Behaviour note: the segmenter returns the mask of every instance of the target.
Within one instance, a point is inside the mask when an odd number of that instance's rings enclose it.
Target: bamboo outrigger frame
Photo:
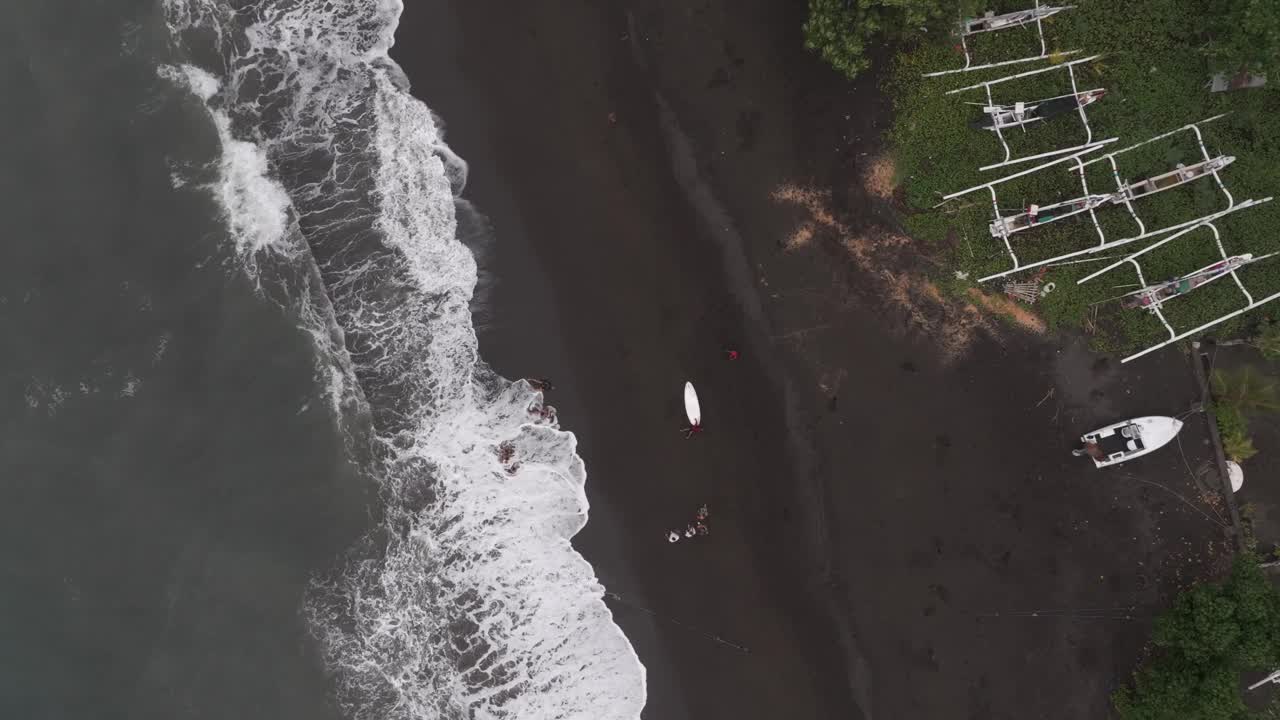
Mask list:
[[[1093,194],[1043,207],[1034,204],[1020,214],[1004,217],[999,217],[988,226],[992,236],[997,238],[1043,225],[1061,219],[1095,209],[1107,204],[1127,204],[1134,200],[1151,196],[1207,176],[1220,170],[1235,160],[1233,156],[1218,156],[1209,160],[1196,163],[1190,166],[1179,164],[1175,169],[1144,180],[1123,185],[1117,192],[1110,194]]]
[[[1191,329],[1180,333],[1175,330],[1161,311],[1161,306],[1171,298],[1161,299],[1144,307],[1159,319],[1169,333],[1169,338],[1122,359],[1122,364],[1136,359],[1174,343],[1200,333],[1235,317],[1274,301],[1280,298],[1280,291],[1256,301],[1236,272],[1255,262],[1272,257],[1278,253],[1271,253],[1255,258],[1248,255],[1240,256],[1227,256],[1219,231],[1212,222],[1207,221],[1191,227],[1177,234],[1182,235],[1205,226],[1212,232],[1215,244],[1223,260],[1193,272],[1177,280],[1186,280],[1201,273],[1212,272],[1216,265],[1226,263],[1225,269],[1194,285],[1192,290],[1227,275],[1231,276],[1244,298],[1245,306]],[[1146,285],[1141,267],[1134,257],[1124,259],[1134,266],[1141,284]],[[1143,287],[1139,292],[1157,289],[1162,285]],[[1261,202],[1271,201],[1270,196]]]
[[[1222,215],[1215,213],[1202,218],[1162,229],[1148,232],[1146,226],[1133,208],[1132,200],[1205,176],[1211,176],[1227,201],[1227,207],[1223,213],[1268,202],[1270,198],[1259,201],[1249,200],[1239,206],[1218,173],[1235,159],[1230,156],[1219,156],[1211,157],[1205,145],[1199,126],[1224,118],[1228,113],[1222,113],[1162,134],[1125,148],[1085,162],[1077,162],[1077,171],[1086,190],[1085,167],[1095,162],[1105,160],[1110,164],[1120,201],[1125,207],[1138,226],[1140,233],[1137,239],[1160,235],[1167,231],[1174,231],[1193,226],[1200,220],[1211,221]],[[1184,131],[1192,131],[1204,160],[1194,166],[1204,169],[1193,177],[1183,180],[1180,175],[1187,168],[1180,168],[1171,173],[1179,173],[1179,177],[1172,183],[1162,187],[1159,181],[1171,174],[1167,173],[1148,180],[1135,183],[1123,183],[1114,157]],[[1082,284],[1126,262],[1127,257],[1079,280],[1076,284]],[[1091,212],[1091,218],[1101,244],[1107,244],[1105,235],[1097,221],[1096,215]],[[1173,238],[1167,238],[1129,257],[1136,257],[1167,242]]]
[[[1102,55],[1093,55],[1061,64],[1007,76],[948,91],[944,94],[950,95],[981,88],[985,93],[987,102],[983,109],[994,117],[995,121],[990,129],[994,131],[1004,151],[1004,160],[980,167],[984,171],[1006,166],[1060,155],[1099,145],[1093,138],[1093,132],[1084,108],[1105,93],[1105,89],[1099,88],[1083,91],[1079,89],[1074,67],[1099,59]],[[1036,101],[1037,104],[1052,100],[1072,97],[1076,98],[1076,109],[1087,138],[1083,144],[1022,157],[1014,158],[1002,130],[1009,127],[1024,127],[1027,123],[1040,118],[1027,119],[1015,117],[1014,121],[1002,125],[993,110],[997,112],[1007,110],[1006,106],[996,105],[992,93],[992,86],[1014,80],[1054,71],[1065,69],[1070,81],[1072,92],[1067,95]]]
[[[1169,334],[1169,338],[1121,359],[1126,363],[1199,333],[1280,298],[1280,292],[1256,300],[1238,275],[1238,271],[1249,264],[1276,254],[1272,253],[1261,257],[1228,256],[1215,221],[1233,213],[1271,202],[1271,196],[1237,202],[1218,174],[1234,159],[1229,156],[1210,156],[1199,126],[1222,118],[1226,114],[1220,114],[1153,137],[1136,144],[1086,160],[1081,159],[1099,148],[1100,144],[994,181],[945,196],[943,202],[985,188],[990,192],[996,217],[990,228],[1003,242],[1015,267],[978,279],[984,282],[1036,267],[1065,263],[1073,258],[1105,251],[1144,239],[1163,235],[1167,236],[1100,269],[1078,281],[1083,283],[1127,263],[1133,266],[1144,291],[1156,298],[1155,302],[1147,303],[1145,308],[1158,318]],[[1009,235],[1021,228],[1010,228],[1011,218],[1001,218],[995,186],[1061,163],[1072,163],[1080,178],[1085,200],[1100,197],[1089,190],[1085,169],[1088,165],[1103,161],[1109,162],[1116,190],[1102,202],[1087,202],[1081,210],[1073,208],[1049,220],[1087,211],[1100,241],[1097,245],[1051,258],[1025,264],[1020,263],[1009,241]],[[1176,331],[1162,311],[1162,304],[1170,298],[1159,298],[1158,292],[1170,283],[1149,285],[1138,259],[1143,255],[1202,228],[1207,228],[1213,235],[1221,260],[1177,279],[1183,281],[1208,272],[1217,274],[1192,283],[1190,290],[1230,274],[1246,303],[1236,310],[1183,332]],[[1133,201],[1205,177],[1212,177],[1227,201],[1225,208],[1195,219],[1152,230],[1148,229],[1133,207]],[[1127,183],[1121,180],[1115,157],[1181,132],[1192,132],[1204,160],[1142,181]],[[1124,205],[1138,226],[1138,235],[1109,241],[1097,220],[1095,209],[1104,204]],[[1045,209],[1064,207],[1077,200],[1058,204]],[[1027,227],[1043,223],[1030,222]]]
[[[988,226],[992,237],[999,239],[1021,231],[1027,230],[1082,213],[1111,201],[1114,196],[1097,194],[1065,201],[1046,206],[1032,205],[1026,210],[1016,215],[998,217]]]
[[[1209,155],[1198,126],[1219,119],[1226,115],[1218,115],[1179,128],[1116,151],[1084,161],[1082,157],[1096,148],[1081,151],[1052,162],[947,196],[943,201],[984,188],[990,189],[997,220],[1001,220],[994,185],[1063,162],[1074,163],[1073,171],[1078,174],[1086,197],[1096,194],[1089,189],[1084,168],[1092,163],[1106,161],[1110,163],[1116,188],[1112,203],[1124,205],[1138,226],[1139,234],[1115,240],[1108,240],[1096,217],[1096,209],[1091,207],[1086,209],[1099,240],[1098,244],[1054,257],[1024,264],[1019,261],[1009,242],[1007,233],[1001,236],[1014,267],[980,278],[978,282],[985,282],[1026,270],[1108,250],[1142,240],[1184,230],[1271,201],[1270,197],[1237,202],[1223,183],[1213,162],[1218,159]],[[1125,191],[1128,185],[1120,179],[1114,157],[1156,141],[1188,130],[1194,134],[1204,158],[1205,171],[1195,177],[1212,176],[1227,201],[1227,207],[1204,216],[1164,227],[1150,230],[1134,210],[1131,198]],[[1122,259],[1078,281],[1084,282],[1124,263],[1127,259]]]
[[[1177,298],[1186,296],[1195,290],[1234,273],[1235,271],[1259,261],[1274,257],[1277,253],[1271,253],[1255,258],[1250,252],[1221,259],[1184,275],[1165,281],[1143,286],[1139,289],[1126,294],[1120,298],[1122,307],[1129,309],[1144,309],[1153,314],[1158,314],[1161,306],[1165,303]],[[1146,282],[1139,269],[1139,280],[1141,285]]]
[[[1105,88],[1095,88],[1090,90],[1027,101],[1018,101],[1011,105],[972,103],[968,104],[980,106],[989,122],[977,123],[975,127],[996,131],[1013,128],[1025,129],[1027,125],[1050,119],[1067,110],[1085,107],[1102,98],[1105,94]]]
[[[1043,33],[1042,20],[1065,10],[1073,8],[1073,5],[1057,6],[1041,6],[1039,0],[1035,0],[1035,4],[1032,8],[996,15],[990,10],[981,17],[964,19],[959,23],[958,33],[966,64],[961,68],[925,73],[925,78],[1036,61],[1050,57]],[[973,66],[972,59],[966,40],[968,36],[1011,28],[1026,27],[1034,22],[1041,48],[1040,55]],[[1075,54],[1079,50],[1070,50],[1057,53],[1059,55]]]
[[[1034,167],[1019,171],[1003,177],[944,196],[935,208],[962,196],[985,189],[989,191],[996,221],[992,225],[993,231],[1002,220],[996,186],[1015,179],[1036,173],[1053,166],[1074,161],[1078,163],[1080,157],[1098,150],[1116,139],[1110,139],[1096,143],[1089,147],[1079,150],[1074,153],[1053,159]],[[1009,239],[1011,233],[1004,229],[997,232],[1014,264],[1014,268],[1007,272],[980,279],[981,282],[1045,263],[1038,263],[1030,265],[1022,265],[1013,249]]]

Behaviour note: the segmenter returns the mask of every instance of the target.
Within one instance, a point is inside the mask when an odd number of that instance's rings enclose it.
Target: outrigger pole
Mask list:
[[[1072,258],[1108,250],[1156,235],[1215,220],[1239,210],[1246,209],[1262,202],[1271,201],[1270,196],[1261,201],[1251,199],[1236,205],[1232,208],[1219,211],[1207,216],[1128,238],[1103,243],[1099,245],[1068,253],[1059,256],[1022,265],[981,278],[977,282],[985,282],[1012,274],[1021,271],[1055,263]]]
[[[1088,122],[1084,104],[1078,102],[1080,93],[1074,71],[1074,66],[1099,59],[1103,56],[1098,54],[1061,64],[1020,73],[948,91],[943,94],[950,95],[981,88],[985,91],[988,107],[996,106],[991,91],[992,86],[1012,80],[1028,77],[1065,68],[1070,78],[1072,94],[1064,97],[1077,97],[1077,112],[1086,131],[1086,141],[1082,145],[1058,149],[1034,155],[1014,159],[998,122],[993,123],[992,128],[1003,148],[1005,156],[1003,161],[980,167],[983,171],[1072,152],[1102,144],[1093,142],[1092,129]],[[1118,138],[1111,138],[1107,141],[1113,141]],[[1026,122],[1016,124],[1022,126]]]
[[[1035,61],[1048,58],[1049,54],[1043,33],[1042,20],[1074,6],[1041,6],[1037,0],[1033,8],[997,15],[990,11],[982,17],[962,20],[959,27],[959,37],[966,64],[962,68],[926,73],[923,77],[932,77]],[[1041,47],[1041,53],[1035,56],[974,66],[966,41],[967,36],[1015,27],[1024,27],[1034,21]],[[1060,56],[1077,53],[1078,49],[1056,53]]]
[[[1141,240],[1181,230],[1206,222],[1210,222],[1233,212],[1267,202],[1272,198],[1237,203],[1222,182],[1204,144],[1198,126],[1222,118],[1226,114],[1220,114],[1164,133],[1127,147],[1084,161],[1078,159],[1086,152],[1081,152],[1065,157],[1060,160],[1074,162],[1085,194],[1091,195],[1084,170],[1087,165],[1105,160],[1110,163],[1116,186],[1116,201],[1125,206],[1138,225],[1139,234],[1117,240],[1108,241],[1097,219],[1094,207],[1087,210],[1099,239],[1098,245],[1047,259],[1023,265],[1014,256],[1014,267],[1009,269],[980,278],[980,283],[1006,276],[1020,271],[1054,263],[1083,255],[1105,251]],[[1125,183],[1120,178],[1114,157],[1183,131],[1190,131],[1194,133],[1207,164],[1203,175],[1212,175],[1229,202],[1225,209],[1194,219],[1150,231],[1133,208]],[[999,218],[998,207],[995,215]]]
[[[1157,315],[1170,333],[1170,338],[1166,340],[1122,359],[1122,364],[1126,363],[1174,343],[1200,333],[1221,323],[1274,301],[1280,298],[1280,291],[1256,301],[1237,275],[1238,268],[1233,268],[1228,271],[1246,300],[1245,306],[1182,333],[1176,333],[1159,310],[1159,304],[1152,308],[1153,313]],[[1216,244],[1223,259],[1227,259],[1217,228],[1211,223],[1204,223],[1213,233]],[[1260,260],[1271,255],[1255,259]]]
[[[1136,259],[1141,256],[1197,229],[1203,226],[1213,229],[1216,237],[1217,232],[1210,219],[1203,222],[1187,227],[1149,245],[1119,260],[1104,267],[1077,281],[1077,284],[1082,284],[1088,280],[1095,278],[1127,262],[1137,265]],[[1274,198],[1269,196],[1258,200],[1246,200],[1233,209],[1244,209],[1269,202]]]
[[[1081,156],[1095,151],[1115,140],[1111,139],[1099,142],[1072,154],[1050,160],[1040,165],[1013,173],[1004,177],[944,196],[942,202],[934,206],[935,208],[953,199],[984,189],[989,190],[996,219],[997,232],[1014,264],[1014,269],[1009,273],[1032,266],[1022,266],[1013,250],[1009,240],[1008,228],[1001,221],[1000,211],[995,186],[1023,176],[1029,175],[1059,164],[1075,161]],[[991,278],[982,278],[981,282]]]
[[[1194,133],[1206,164],[1212,160],[1204,144],[1202,135],[1198,126],[1212,122],[1225,117],[1228,113],[1222,113],[1197,122],[1189,124],[1111,153],[1076,165],[1083,186],[1087,187],[1084,168],[1094,162],[1105,160],[1111,165],[1112,175],[1123,203],[1140,230],[1140,237],[1160,234],[1160,231],[1147,232],[1144,224],[1133,209],[1125,183],[1121,181],[1115,157],[1124,153],[1187,130]],[[1210,173],[1228,201],[1228,209],[1234,206],[1235,202],[1233,197],[1227,189],[1215,169],[1211,169]],[[1091,212],[1093,223],[1101,241],[1105,242],[1105,235],[1095,217]],[[1185,225],[1169,227],[1168,230],[1179,229]]]

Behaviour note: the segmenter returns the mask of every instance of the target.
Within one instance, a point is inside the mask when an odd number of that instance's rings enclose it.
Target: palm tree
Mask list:
[[[1221,347],[1243,345],[1250,346],[1258,350],[1263,357],[1268,360],[1280,359],[1280,321],[1265,319],[1257,328],[1255,334],[1248,337],[1225,340],[1217,343]]]
[[[1221,435],[1224,454],[1231,460],[1237,463],[1242,463],[1257,454],[1257,450],[1254,445],[1251,437],[1240,432],[1229,432]]]
[[[1214,398],[1219,404],[1243,414],[1280,410],[1280,393],[1275,379],[1266,377],[1250,366],[1245,366],[1233,371],[1218,369],[1212,373],[1212,387]]]
[[[1266,320],[1260,326],[1257,334],[1250,339],[1249,344],[1255,348],[1268,360],[1280,359],[1280,322],[1272,320]]]

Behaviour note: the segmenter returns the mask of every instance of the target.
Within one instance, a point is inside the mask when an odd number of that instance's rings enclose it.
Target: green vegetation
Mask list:
[[[869,67],[868,46],[887,42],[896,42],[915,37],[927,31],[930,26],[937,28],[948,26],[963,14],[973,12],[979,5],[978,0],[809,0],[809,17],[803,26],[806,48],[818,52],[830,65],[851,79]]]
[[[1272,320],[1265,320],[1258,328],[1256,332],[1249,340],[1249,344],[1259,351],[1266,360],[1274,360],[1280,357],[1280,323]]]
[[[1216,369],[1211,377],[1215,416],[1223,444],[1225,454],[1236,462],[1243,462],[1257,453],[1249,435],[1246,415],[1280,410],[1280,393],[1277,389],[1277,382],[1272,378],[1264,376],[1252,367],[1246,366],[1234,371]]]
[[[1243,70],[1271,74],[1273,81],[1280,80],[1280,4],[1273,0],[1215,0],[1208,4],[1208,13],[1205,17],[1208,27],[1208,41],[1204,49],[1216,69],[1231,72]]]
[[[836,69],[851,78],[869,67],[868,46],[914,39],[928,33],[946,35],[960,18],[976,16],[986,5],[979,0],[809,0],[809,16],[803,27],[807,47],[817,52]],[[1275,0],[1198,0],[1193,8],[1204,14],[1184,20],[1203,24],[1188,24],[1182,37],[1194,41],[1187,46],[1208,58],[1213,68],[1231,72],[1244,71],[1280,73],[1280,9]],[[1132,14],[1139,20],[1146,15],[1138,6]]]
[[[1280,409],[1280,396],[1275,379],[1263,375],[1251,366],[1245,366],[1235,370],[1216,369],[1213,373],[1211,379],[1213,395],[1218,404],[1242,413],[1272,412]]]
[[[1080,90],[1104,86],[1109,94],[1088,109],[1095,139],[1119,136],[1115,149],[1227,111],[1229,116],[1202,127],[1208,151],[1237,157],[1221,175],[1237,201],[1280,194],[1280,91],[1280,72],[1266,88],[1209,94],[1205,86],[1220,57],[1236,56],[1234,48],[1280,48],[1280,34],[1265,43],[1228,34],[1230,29],[1251,36],[1263,30],[1262,23],[1227,21],[1220,8],[1267,17],[1280,14],[1280,2],[1269,0],[1153,0],[1143,3],[1086,2],[1043,22],[1051,51],[1075,49],[1104,58],[1076,68]],[[897,112],[888,136],[907,205],[906,227],[944,267],[978,278],[1011,266],[1002,244],[988,233],[992,210],[989,194],[975,193],[932,210],[943,195],[1025,167],[981,173],[977,167],[1004,157],[994,133],[969,127],[981,114],[973,104],[986,101],[980,90],[947,97],[945,91],[1043,64],[926,78],[924,72],[959,67],[963,62],[951,39],[932,33],[897,54],[886,82]],[[1132,350],[1170,336],[1156,317],[1140,310],[1123,310],[1115,299],[1139,286],[1134,268],[1127,264],[1079,287],[1075,281],[1102,265],[1088,262],[1050,268],[1043,279],[1057,288],[1035,307],[1052,328],[1090,328],[1096,348],[1112,351]],[[1225,207],[1225,198],[1209,178],[1134,203],[1148,230],[1176,224]],[[1147,283],[1187,274],[1219,258],[1211,230],[1200,228],[1144,256],[1142,263]],[[1099,241],[1087,214],[1012,236],[1012,246],[1023,263],[1083,249]],[[1176,330],[1189,330],[1246,304],[1234,282],[1226,277],[1166,303],[1164,313]],[[1228,254],[1277,250],[1280,201],[1225,217],[1216,224]],[[1182,133],[1118,157],[1119,178],[1133,182],[1199,159],[1200,151],[1191,133]],[[1004,210],[1079,197],[1081,181],[1063,165],[1005,184],[999,191]],[[1085,141],[1079,120],[1067,115],[1005,134],[1015,155],[1023,156]],[[1033,29],[1016,29],[975,36],[970,44],[977,63],[1021,57],[1040,51]],[[1040,99],[1072,92],[1066,71],[1006,82],[992,90],[997,103]],[[1251,265],[1238,273],[1256,300],[1280,291],[1280,257]],[[1096,215],[1109,241],[1137,235],[1138,226],[1123,207],[1104,207]],[[1233,319],[1211,330],[1219,337],[1242,333],[1265,313],[1280,315],[1279,303]],[[1094,163],[1085,172],[1091,191],[1115,190],[1115,181],[1105,163]],[[1010,0],[993,5],[998,12],[1029,4]],[[1220,18],[1212,34],[1204,25],[1206,16]],[[988,283],[998,291],[1003,280]]]
[[[1257,451],[1248,432],[1247,421],[1239,411],[1229,407],[1215,406],[1215,418],[1219,429],[1224,451],[1228,458],[1238,463],[1242,462],[1256,455]]]
[[[1241,720],[1264,717],[1248,710],[1242,701],[1239,682],[1242,672],[1272,670],[1280,664],[1280,593],[1271,585],[1254,556],[1244,555],[1237,558],[1231,574],[1223,583],[1202,583],[1180,594],[1169,611],[1155,621],[1153,632],[1154,653],[1135,675],[1134,684],[1117,692],[1114,700],[1120,720]]]

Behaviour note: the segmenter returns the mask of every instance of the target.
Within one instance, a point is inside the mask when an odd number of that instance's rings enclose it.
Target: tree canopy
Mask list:
[[[1280,597],[1253,556],[1240,556],[1226,582],[1199,584],[1179,595],[1171,609],[1155,621],[1152,640],[1156,648],[1151,659],[1136,673],[1133,687],[1123,688],[1115,695],[1116,708],[1121,720],[1246,720],[1255,716],[1244,705],[1240,691],[1240,676],[1243,671],[1272,670],[1280,666]]]
[[[1280,80],[1280,58],[1280,3],[1275,0],[1208,0],[1206,11],[1202,16],[1205,20],[1210,40],[1205,49],[1215,69],[1231,72],[1245,71],[1273,74],[1272,83]]]
[[[977,0],[809,0],[809,16],[804,28],[806,47],[819,53],[831,65],[851,79],[868,67],[867,45],[879,41],[895,41],[923,31],[931,24],[958,22],[961,15],[977,8]]]

